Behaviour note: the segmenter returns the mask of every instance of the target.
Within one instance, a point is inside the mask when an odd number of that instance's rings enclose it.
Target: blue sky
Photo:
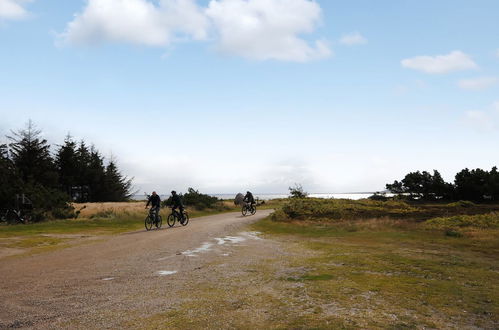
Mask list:
[[[191,186],[206,192],[230,193],[250,189],[256,192],[284,192],[297,181],[309,192],[375,191],[410,171],[439,169],[448,181],[463,167],[488,168],[499,164],[499,4],[496,0],[463,1],[392,1],[226,0],[201,1],[187,0],[93,0],[89,1],[21,0],[0,0],[0,133],[2,137],[32,119],[52,143],[60,143],[69,131],[75,138],[93,142],[106,157],[115,156],[123,172],[134,177],[137,189],[167,192],[173,188],[182,192]]]

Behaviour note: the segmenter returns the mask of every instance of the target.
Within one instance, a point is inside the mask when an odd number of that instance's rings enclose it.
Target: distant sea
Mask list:
[[[331,198],[340,199],[348,199],[357,200],[367,198],[375,193],[373,192],[363,192],[359,193],[312,193],[308,195],[309,197],[329,199]],[[260,194],[254,193],[254,197],[263,200],[269,200],[276,199],[285,198],[289,197],[289,194],[277,194],[279,193],[271,194]],[[235,198],[236,193],[231,194],[208,194],[221,199],[231,200]],[[146,196],[143,194],[133,195],[132,198],[134,200],[145,200]],[[162,200],[167,199],[170,195],[160,195]]]

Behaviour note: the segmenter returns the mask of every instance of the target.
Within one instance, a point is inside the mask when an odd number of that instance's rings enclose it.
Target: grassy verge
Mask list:
[[[269,218],[254,224],[252,229],[262,232],[276,240],[283,242],[297,253],[288,266],[292,271],[278,278],[281,283],[295,284],[307,294],[301,298],[315,307],[315,311],[285,320],[277,328],[291,326],[325,328],[355,328],[359,327],[376,328],[495,328],[499,322],[499,231],[496,212],[484,215],[443,217],[425,222],[394,219],[388,211],[383,218],[351,220],[349,212],[358,213],[362,206],[348,210],[340,210],[344,216],[337,216],[338,206],[324,205],[318,210],[311,205],[287,205],[294,213],[282,210]],[[449,228],[458,228],[462,235],[449,235]],[[439,206],[432,208],[441,210],[452,206]],[[421,220],[419,213],[415,220]]]
[[[112,235],[127,232],[144,229],[144,220],[148,211],[144,209],[144,203],[103,203],[83,204],[75,205],[80,211],[81,218],[49,221],[24,225],[0,225],[0,248],[23,250],[30,253],[47,251],[66,246],[73,240],[88,236]],[[191,218],[239,211],[239,207],[223,205],[223,207],[201,210],[187,209]],[[171,211],[164,208],[161,212],[165,226],[166,218]]]

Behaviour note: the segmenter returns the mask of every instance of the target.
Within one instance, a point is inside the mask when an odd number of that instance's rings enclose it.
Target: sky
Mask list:
[[[249,190],[258,193],[282,193],[297,182],[309,193],[377,191],[411,171],[438,169],[446,180],[452,182],[455,174],[463,168],[489,168],[499,164],[499,1],[495,0],[342,0],[70,0],[0,0],[0,144],[11,130],[21,129],[31,119],[52,145],[61,144],[67,134],[94,144],[107,159],[115,158],[123,174],[133,178],[136,190],[166,193],[172,189],[183,192],[190,186],[207,193],[232,193]]]

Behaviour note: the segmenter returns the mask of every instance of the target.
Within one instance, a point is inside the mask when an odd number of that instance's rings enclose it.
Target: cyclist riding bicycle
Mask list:
[[[176,210],[177,207],[179,209],[180,221],[182,224],[184,220],[184,207],[182,201],[180,197],[176,192],[177,191],[171,191],[172,197],[172,211]]]
[[[243,200],[245,202],[250,204],[252,208],[256,205],[255,200],[252,193],[249,191],[248,190]]]
[[[149,198],[145,208],[147,208],[151,203],[151,212],[155,211],[155,221],[159,220],[158,219],[158,216],[160,209],[161,200],[159,194],[158,196],[154,190]]]

